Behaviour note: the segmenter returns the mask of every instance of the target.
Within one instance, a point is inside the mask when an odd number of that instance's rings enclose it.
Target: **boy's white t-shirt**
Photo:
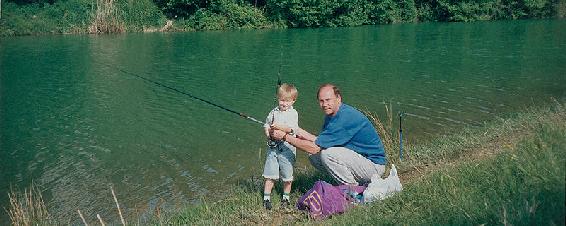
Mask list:
[[[291,128],[295,131],[297,131],[298,127],[298,113],[292,106],[288,109],[284,111],[281,111],[278,106],[271,110],[266,119],[265,122],[264,126],[265,128],[270,127],[273,122],[280,124],[285,125]]]

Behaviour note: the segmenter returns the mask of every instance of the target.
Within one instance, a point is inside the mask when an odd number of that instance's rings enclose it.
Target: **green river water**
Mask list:
[[[262,120],[275,105],[274,94],[279,72],[282,81],[295,84],[300,92],[295,108],[299,111],[299,126],[316,133],[322,124],[322,115],[315,97],[318,85],[329,81],[341,87],[345,103],[376,113],[385,120],[385,104],[391,105],[395,114],[400,111],[408,113],[404,123],[404,135],[410,143],[423,142],[468,126],[474,126],[538,105],[566,97],[566,20],[541,20],[462,23],[429,23],[345,28],[105,35],[78,35],[0,38],[0,208],[8,208],[7,194],[11,187],[22,190],[33,182],[41,188],[54,218],[80,222],[76,210],[80,209],[88,220],[94,221],[97,213],[116,222],[117,216],[109,187],[113,186],[128,217],[148,217],[157,207],[167,209],[198,202],[200,197],[215,198],[238,180],[261,175],[266,145],[261,126],[230,113],[136,77],[141,76]],[[305,154],[299,151],[297,168],[309,168]],[[5,211],[0,211],[0,225],[8,221]]]

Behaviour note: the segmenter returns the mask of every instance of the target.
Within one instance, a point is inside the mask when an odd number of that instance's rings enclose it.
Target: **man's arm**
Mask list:
[[[297,128],[297,129],[296,133],[298,137],[304,139],[302,140],[307,140],[313,142],[316,140],[316,136],[306,131],[301,128]]]
[[[272,133],[272,137],[275,139],[280,140],[284,140],[288,142],[290,144],[308,153],[313,154],[320,152],[321,148],[314,143],[314,139],[313,141],[305,139],[297,138],[286,133],[280,130],[274,130]],[[301,129],[303,133],[304,132],[305,132],[307,131],[305,131]],[[311,135],[313,134],[306,132]]]
[[[310,141],[314,142],[316,140],[316,136],[299,127],[295,128],[294,132],[290,127],[284,125],[278,124],[274,124],[270,126],[272,127],[271,128],[275,130],[280,130],[287,133],[291,133],[292,131],[301,139]]]

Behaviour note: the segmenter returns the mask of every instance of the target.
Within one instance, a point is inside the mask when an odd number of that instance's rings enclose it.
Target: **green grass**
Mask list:
[[[403,181],[405,190],[399,194],[384,201],[357,207],[342,215],[338,215],[323,221],[313,221],[305,213],[275,209],[269,213],[261,208],[261,195],[262,181],[256,177],[238,185],[227,198],[217,202],[208,203],[195,207],[188,207],[178,213],[165,217],[153,223],[182,224],[303,224],[320,223],[333,225],[370,224],[441,225],[468,224],[564,225],[565,207],[565,191],[566,111],[560,103],[551,107],[520,113],[505,119],[499,119],[480,128],[467,129],[458,134],[444,137],[427,144],[408,148],[411,153],[410,158],[400,164],[406,174],[418,174],[407,181]],[[303,171],[297,176],[292,195],[294,202],[319,179],[330,180],[317,173]],[[418,173],[412,168],[435,165],[434,170],[429,173]],[[485,154],[470,158],[470,152],[482,152]],[[274,202],[277,207],[278,198]]]
[[[281,186],[276,186],[273,197],[274,211],[265,211],[262,206],[263,180],[258,176],[242,180],[228,189],[216,192],[220,198],[213,201],[203,199],[200,205],[190,206],[167,213],[158,213],[147,222],[127,221],[134,224],[178,225],[285,224],[371,225],[380,224],[427,225],[471,225],[492,224],[535,225],[565,225],[565,219],[566,111],[563,104],[557,102],[551,106],[534,109],[495,120],[480,127],[465,129],[456,134],[439,138],[428,143],[407,147],[408,156],[401,162],[395,160],[399,170],[404,188],[402,192],[385,200],[358,206],[344,214],[320,221],[310,219],[306,213],[294,209],[288,210],[279,208]],[[329,177],[305,168],[298,168],[290,200],[295,203],[317,180],[332,181]],[[14,205],[21,208],[27,205]],[[42,222],[38,219],[32,222]]]
[[[534,137],[523,139],[516,149],[505,150],[493,158],[470,161],[454,166],[447,166],[406,185],[404,191],[391,199],[362,208],[358,208],[344,215],[335,217],[325,223],[334,224],[376,224],[439,225],[456,225],[467,224],[471,225],[492,224],[535,225],[564,225],[565,180],[566,128],[550,124],[541,124],[535,131]]]

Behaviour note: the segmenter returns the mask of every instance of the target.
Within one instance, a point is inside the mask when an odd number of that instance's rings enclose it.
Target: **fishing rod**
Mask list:
[[[402,125],[402,120],[405,114],[406,113],[400,112],[399,113],[399,146],[400,148],[399,153],[399,157],[402,162],[403,154],[403,142]]]
[[[277,106],[278,104],[278,91],[282,84],[281,77],[281,72],[283,57],[282,46],[280,46],[280,60],[279,69],[277,75],[278,76],[277,87],[275,91],[275,100]],[[267,143],[269,147],[274,148],[275,148],[277,144],[270,136]],[[273,114],[271,120],[272,123],[276,122],[275,121],[275,114]]]
[[[278,88],[282,85],[281,78],[281,73],[283,58],[282,46],[280,46],[280,63],[277,76],[278,74],[277,88]]]
[[[108,65],[106,66],[112,67],[125,74],[141,79],[145,81],[170,90],[190,97],[194,99],[205,103],[218,108],[237,115],[244,118],[256,123],[263,125],[265,123],[252,117],[220,105],[214,103],[210,101],[196,96],[189,93],[185,91],[180,90],[176,88],[169,86],[139,75],[131,72],[129,72],[120,68],[115,66]]]

